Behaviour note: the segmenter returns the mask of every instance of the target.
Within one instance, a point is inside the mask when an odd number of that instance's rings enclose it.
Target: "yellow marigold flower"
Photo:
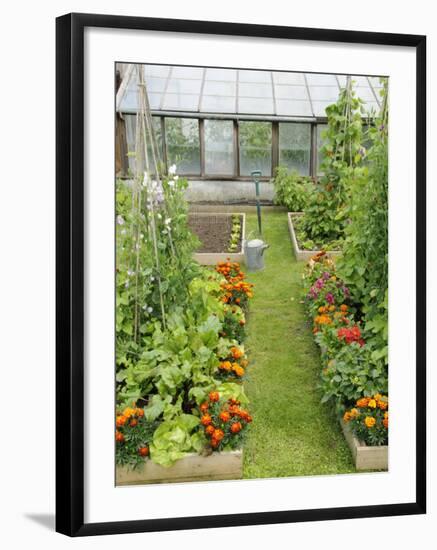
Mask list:
[[[336,309],[334,305],[330,305],[329,307],[329,311],[332,312],[336,310],[334,309]]]
[[[356,418],[360,414],[358,410],[359,409],[353,408],[352,408],[350,412],[350,414],[352,418]]]
[[[332,277],[331,275],[331,280],[334,281],[338,280],[337,279],[337,278],[334,274]]]
[[[324,313],[325,312],[325,308],[324,306],[320,306],[318,309],[319,314],[320,313]]]
[[[376,423],[376,419],[373,417],[367,416],[364,421],[367,428],[372,428]]]
[[[370,399],[368,403],[368,407],[372,408],[376,408],[377,404],[375,399]]]
[[[379,400],[384,397],[381,395],[383,394],[378,393],[374,395],[373,398],[378,401]]]
[[[386,411],[384,414],[384,419],[388,419],[389,415],[388,411],[387,413]]]
[[[130,407],[126,407],[123,412],[123,414],[126,418],[130,418],[130,417],[135,415],[136,410]]]

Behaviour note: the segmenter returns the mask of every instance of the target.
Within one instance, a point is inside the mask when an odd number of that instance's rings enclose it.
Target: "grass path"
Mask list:
[[[320,366],[319,353],[316,347],[301,302],[301,275],[303,264],[295,261],[289,239],[286,214],[282,212],[263,213],[264,240],[271,246],[265,253],[266,268],[261,272],[248,274],[248,280],[256,284],[247,324],[248,334],[245,344],[250,359],[249,378],[245,385],[254,419],[245,445],[244,466],[244,478],[253,478],[355,472],[349,450],[331,408],[320,403],[320,394],[317,387]],[[248,214],[246,235],[256,230],[256,214]]]

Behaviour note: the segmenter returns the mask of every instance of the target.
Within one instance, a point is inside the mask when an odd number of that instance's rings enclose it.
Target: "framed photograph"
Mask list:
[[[70,13],[57,19],[57,385],[57,532],[78,536],[426,513],[425,383],[425,171],[426,40],[424,36]]]

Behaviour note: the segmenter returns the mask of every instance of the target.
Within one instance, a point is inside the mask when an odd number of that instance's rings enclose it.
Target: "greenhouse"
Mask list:
[[[116,452],[118,485],[189,481],[266,478],[388,470],[388,91],[388,79],[377,75],[340,75],[231,68],[116,64],[115,108],[116,198]]]
[[[304,176],[320,176],[321,152],[323,144],[322,134],[327,122],[325,108],[337,100],[340,90],[346,83],[346,75],[260,71],[151,65],[144,65],[144,72],[151,113],[162,160],[167,167],[177,163],[178,173],[190,179],[194,199],[205,197],[212,192],[217,196],[221,192],[228,194],[230,198],[241,198],[247,186],[234,189],[203,185],[199,181],[229,180],[242,182],[251,180],[251,172],[256,169],[261,171],[261,181],[269,181],[279,164]],[[135,115],[138,109],[137,79],[135,75],[125,74],[125,65],[118,65],[119,76],[124,75],[117,96],[117,110],[121,115],[118,121],[121,146],[117,162],[118,175],[125,176],[135,171],[135,158],[121,153],[135,149]],[[363,119],[377,112],[380,106],[381,81],[376,77],[358,76],[353,78],[357,95],[363,100]],[[269,186],[262,185],[263,198],[271,199],[273,195]]]

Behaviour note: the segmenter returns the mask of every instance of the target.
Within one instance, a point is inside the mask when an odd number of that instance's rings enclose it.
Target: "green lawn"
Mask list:
[[[263,217],[264,240],[271,246],[265,253],[265,271],[247,274],[247,279],[256,284],[254,297],[251,301],[247,324],[248,336],[245,343],[250,361],[248,371],[249,377],[245,385],[254,419],[244,449],[244,478],[254,478],[355,472],[350,453],[330,406],[320,404],[320,394],[317,388],[320,365],[318,350],[314,342],[301,301],[301,274],[304,263],[295,261],[290,242],[285,212],[264,212]],[[246,234],[256,231],[256,214],[247,214],[247,225]]]

